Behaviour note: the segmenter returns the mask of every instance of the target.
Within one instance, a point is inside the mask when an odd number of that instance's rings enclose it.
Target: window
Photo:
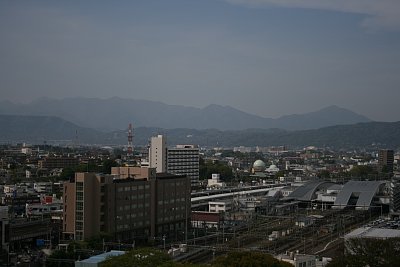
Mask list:
[[[79,231],[76,231],[75,236],[76,240],[83,240],[83,232]]]
[[[79,201],[83,201],[83,192],[76,192],[76,200]]]
[[[83,191],[83,182],[76,182],[76,191]]]
[[[76,210],[83,210],[83,203],[81,202],[76,202]]]
[[[83,222],[76,222],[76,230],[83,230]]]
[[[83,212],[76,212],[76,221],[83,221]]]

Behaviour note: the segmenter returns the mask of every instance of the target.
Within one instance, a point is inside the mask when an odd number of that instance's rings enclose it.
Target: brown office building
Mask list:
[[[386,171],[384,172],[393,173],[394,155],[394,151],[392,150],[380,150],[378,154],[378,161],[379,171],[381,171],[385,170]]]
[[[138,238],[149,239],[165,235],[171,239],[183,239],[190,212],[190,181],[189,177],[162,173],[155,174],[155,169],[148,168],[130,167],[131,169],[114,170],[113,174],[121,171],[122,176],[90,173],[75,173],[75,179],[64,185],[64,223],[63,230],[65,234],[76,240],[83,240],[97,235],[102,231],[113,235],[114,239],[128,242]],[[132,175],[127,175],[128,170]]]

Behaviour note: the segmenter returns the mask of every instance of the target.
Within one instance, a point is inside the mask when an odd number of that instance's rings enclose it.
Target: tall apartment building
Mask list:
[[[192,187],[199,184],[199,150],[198,146],[194,145],[178,145],[175,147],[167,149],[167,172],[169,173],[186,175],[190,178]]]
[[[113,169],[114,173],[121,172],[122,176],[90,173],[76,173],[74,180],[64,184],[64,219],[63,232],[76,240],[84,240],[96,235],[100,232],[106,232],[112,234],[115,240],[119,240],[129,242],[139,238],[144,239],[166,236],[172,239],[179,239],[186,230],[191,205],[190,196],[190,182],[189,177],[163,173],[156,174],[154,169],[131,167],[130,172],[142,174],[134,176],[126,174],[127,170],[119,170]]]
[[[150,168],[156,168],[156,172],[158,173],[162,173],[166,172],[167,154],[166,137],[162,135],[159,135],[155,137],[151,137],[150,143],[149,154],[149,158]]]
[[[393,173],[394,155],[394,151],[392,150],[380,150],[378,154],[378,161],[379,171],[385,170],[389,173]]]

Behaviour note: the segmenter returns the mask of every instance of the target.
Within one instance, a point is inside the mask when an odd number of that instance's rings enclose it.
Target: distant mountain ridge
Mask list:
[[[277,129],[264,129],[226,130],[209,129],[203,130],[182,128],[178,129],[171,129],[140,127],[135,129],[134,136],[134,146],[140,146],[147,145],[150,137],[159,134],[166,134],[168,145],[183,144],[197,144],[201,146],[218,147],[251,146],[270,146],[285,145],[291,147],[300,147],[311,146],[341,148],[347,149],[372,147],[400,149],[400,122],[370,122],[345,125],[333,126],[310,130],[292,131]],[[125,130],[106,133],[91,129],[78,126],[72,123],[56,117],[35,116],[0,115],[0,143],[23,142],[42,144],[46,141],[50,144],[75,144],[125,145],[127,141],[127,134]]]
[[[56,116],[74,123],[82,127],[108,131],[127,128],[128,123],[133,123],[135,127],[156,127],[168,129],[181,128],[199,129],[240,130],[251,128],[260,128],[264,129],[275,128],[290,130],[298,130],[315,129],[328,126],[359,123],[372,121],[366,117],[336,106],[332,106],[313,112],[303,114],[289,115],[275,119],[262,117],[244,112],[229,106],[211,105],[204,108],[198,108],[174,105],[170,105],[160,102],[113,97],[108,99],[90,98],[71,98],[59,99],[41,98],[27,104],[16,104],[6,101],[0,103],[0,114],[23,115]]]
[[[78,126],[68,121],[52,116],[32,116],[10,115],[0,115],[0,143],[17,142],[31,142],[37,144],[42,144],[51,140],[60,142],[64,144],[71,144],[75,141],[77,134],[81,141],[92,144],[102,143],[107,139],[107,135],[101,132],[91,129]]]

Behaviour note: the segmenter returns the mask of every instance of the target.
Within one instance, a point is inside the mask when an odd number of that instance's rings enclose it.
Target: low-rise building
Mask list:
[[[220,214],[213,212],[192,212],[191,217],[191,224],[193,228],[215,228],[219,229],[223,218]]]
[[[222,200],[220,201],[210,201],[209,204],[209,212],[213,212],[217,213],[226,212],[230,211],[232,208],[232,201],[228,200]]]
[[[211,179],[208,179],[207,188],[221,188],[226,186],[226,184],[220,180],[220,174],[212,174],[212,175]]]
[[[311,255],[301,254],[290,252],[292,253],[280,255],[276,257],[278,259],[282,261],[290,263],[296,267],[316,267],[316,257],[315,255]]]

